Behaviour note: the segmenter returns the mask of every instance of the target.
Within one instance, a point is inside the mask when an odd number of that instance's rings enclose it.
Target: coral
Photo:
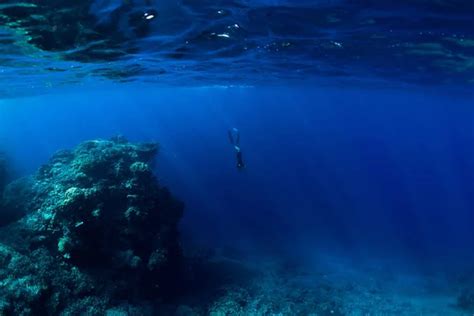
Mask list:
[[[254,281],[248,284],[241,286],[231,286],[225,289],[225,294],[219,297],[211,303],[208,309],[208,315],[216,316],[233,315],[328,315],[344,315],[341,311],[341,304],[337,304],[337,294],[335,290],[331,288],[329,293],[326,293],[323,286],[310,287],[306,285],[298,284],[293,280],[294,276],[276,275],[262,275]]]
[[[11,162],[9,158],[8,160],[6,153],[0,152],[0,211],[1,209],[0,226],[4,225],[17,219],[22,216],[18,212],[18,206],[14,203],[8,203],[8,197],[12,195],[8,194],[4,194],[7,184],[13,179],[11,179],[13,175]],[[19,191],[18,194],[22,194]]]
[[[121,138],[109,140],[97,140],[84,142],[71,151],[61,151],[56,154],[32,176],[12,183],[5,189],[5,205],[25,216],[0,230],[0,239],[4,244],[0,250],[0,260],[4,261],[0,270],[0,308],[16,315],[45,313],[70,315],[83,314],[122,314],[112,303],[126,297],[130,302],[141,301],[149,297],[165,297],[172,294],[178,278],[182,255],[179,244],[177,226],[183,211],[183,204],[172,197],[167,189],[159,186],[150,166],[158,148],[155,144],[132,144]]]
[[[8,177],[7,164],[7,160],[4,154],[0,152],[0,197],[2,193],[7,182]]]
[[[0,307],[0,315],[29,315],[58,314],[63,308],[76,302],[77,298],[88,295],[98,290],[98,286],[90,276],[71,265],[62,265],[44,249],[38,249],[29,254],[22,254],[7,246],[0,244],[0,259],[1,263],[0,274],[0,299],[2,303]]]

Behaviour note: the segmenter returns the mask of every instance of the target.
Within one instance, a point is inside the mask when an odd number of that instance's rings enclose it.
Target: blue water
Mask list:
[[[72,148],[82,141],[123,135],[131,141],[156,141],[161,145],[155,168],[159,181],[185,203],[185,214],[180,227],[182,245],[185,250],[210,249],[221,256],[263,267],[273,261],[305,268],[313,275],[307,283],[322,275],[336,285],[348,280],[363,287],[369,279],[385,285],[380,295],[407,309],[402,312],[387,311],[373,304],[370,313],[359,306],[367,297],[346,296],[344,302],[355,302],[354,315],[434,315],[432,308],[440,315],[465,315],[466,311],[453,307],[462,288],[472,288],[474,256],[474,50],[474,5],[469,1],[296,1],[152,1],[54,1],[60,12],[55,16],[48,1],[5,1],[0,6],[0,151],[9,159],[12,179],[31,174],[59,149]],[[234,150],[227,137],[229,128],[239,128],[246,169],[237,171]]]
[[[471,257],[474,244],[473,217],[474,163],[474,136],[472,98],[466,95],[458,97],[431,92],[388,90],[375,91],[327,89],[215,88],[153,89],[149,87],[131,87],[125,89],[62,94],[2,101],[1,125],[2,147],[10,155],[18,173],[27,174],[33,171],[58,149],[72,147],[83,140],[123,135],[132,140],[156,140],[161,146],[157,172],[161,180],[187,204],[184,229],[196,239],[247,248],[262,252],[282,252],[311,259],[322,248],[328,251],[341,251],[356,255],[403,256],[408,260],[437,261],[439,255],[449,262]],[[236,171],[233,148],[227,141],[227,129],[235,125],[241,130],[241,145],[247,166],[242,172]]]

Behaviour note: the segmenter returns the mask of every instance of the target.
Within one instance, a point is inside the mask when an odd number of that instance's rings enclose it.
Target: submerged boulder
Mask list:
[[[0,152],[0,226],[2,226],[17,219],[21,217],[16,212],[16,207],[11,203],[8,208],[4,200],[4,192],[8,182],[11,181],[12,172],[11,170],[11,166],[10,162],[5,153]]]
[[[47,308],[46,312],[56,314],[67,307],[79,313],[90,313],[86,307],[100,310],[113,307],[112,303],[121,299],[140,301],[149,297],[159,298],[170,295],[178,282],[181,254],[177,227],[183,211],[183,204],[174,198],[167,189],[159,185],[150,165],[158,151],[157,144],[133,144],[120,137],[110,140],[96,140],[84,142],[72,151],[61,151],[56,154],[31,177],[17,181],[7,186],[5,193],[5,204],[25,215],[18,221],[0,230],[0,242],[15,255],[5,255],[10,258],[18,257],[25,267],[16,282],[22,278],[35,285],[33,297],[25,299],[24,295],[12,295],[14,289],[22,285],[8,282],[4,278],[19,268],[10,261],[0,273],[0,282],[11,285],[0,289],[0,305],[18,316],[29,308],[36,312],[45,312],[37,308]],[[77,283],[69,280],[74,275]]]
[[[0,152],[0,198],[3,191],[7,181],[7,162],[6,158],[4,154]]]

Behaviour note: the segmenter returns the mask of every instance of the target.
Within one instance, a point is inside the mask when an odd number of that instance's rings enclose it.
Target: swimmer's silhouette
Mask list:
[[[228,131],[228,135],[230,143],[233,145],[236,153],[237,167],[238,170],[241,170],[245,168],[245,163],[244,165],[242,153],[240,146],[240,133],[238,129],[234,128],[232,128],[232,129]]]

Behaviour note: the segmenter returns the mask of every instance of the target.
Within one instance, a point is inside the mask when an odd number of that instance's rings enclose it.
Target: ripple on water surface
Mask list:
[[[104,0],[28,0],[22,1],[4,0],[0,6],[0,66],[2,94],[13,94],[26,88],[40,90],[63,85],[82,83],[90,79],[121,82],[142,81],[170,85],[252,85],[324,80],[377,80],[426,85],[441,84],[472,85],[474,81],[474,30],[471,25],[474,14],[474,3],[454,0],[433,2],[426,0],[404,1],[330,1],[304,0],[296,5],[290,1],[276,0],[177,1],[137,0],[108,1]]]

